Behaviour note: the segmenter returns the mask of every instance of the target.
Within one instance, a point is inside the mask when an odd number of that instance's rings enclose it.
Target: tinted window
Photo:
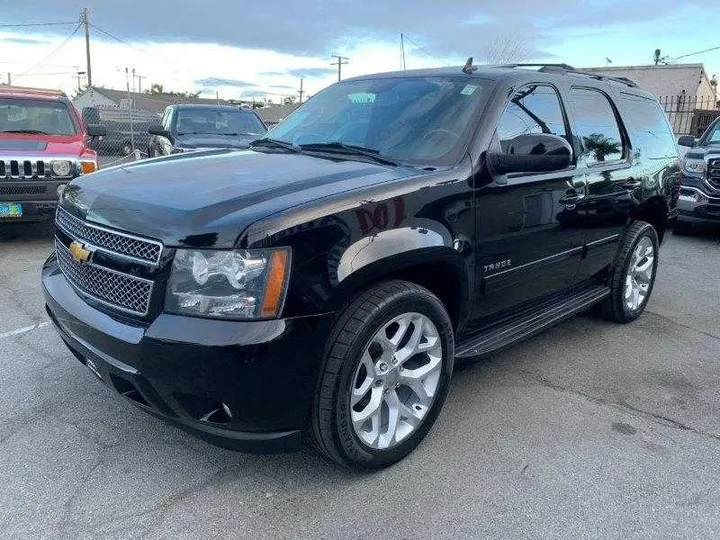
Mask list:
[[[508,147],[511,140],[521,135],[546,133],[568,138],[563,114],[558,95],[553,88],[544,86],[533,86],[522,89],[514,95],[504,113],[498,126],[497,132],[503,152]]]
[[[454,164],[461,158],[475,125],[475,121],[491,90],[491,83],[461,76],[457,77],[406,77],[352,80],[333,85],[314,96],[272,130],[269,137],[300,145],[337,142],[375,149],[381,156],[415,164]]]
[[[77,133],[77,128],[66,104],[61,102],[14,98],[0,99],[0,132],[15,133],[30,133],[56,135],[72,135]]]
[[[176,130],[178,135],[189,134],[246,135],[244,134],[257,135],[265,134],[265,129],[253,112],[237,109],[219,109],[200,107],[196,108],[178,109],[176,113]]]
[[[700,143],[701,146],[716,145],[720,143],[720,121],[715,121],[708,129],[701,140]]]
[[[670,128],[665,115],[658,103],[653,100],[628,94],[623,94],[622,98],[634,128],[634,133],[631,139],[636,140],[641,152],[652,159],[676,156],[677,151],[673,134]]]
[[[588,164],[617,161],[623,158],[623,146],[620,131],[614,111],[607,97],[599,91],[579,88],[574,88],[571,92],[570,99],[574,120],[575,132],[582,142],[585,152],[586,160]]]

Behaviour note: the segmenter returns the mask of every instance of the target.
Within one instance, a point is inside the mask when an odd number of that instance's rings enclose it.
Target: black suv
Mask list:
[[[248,147],[250,142],[265,134],[267,130],[266,126],[254,111],[229,105],[178,104],[166,108],[160,124],[149,125],[148,130],[150,137],[148,144],[148,156],[153,157],[209,149],[225,148],[244,149]]]
[[[56,248],[41,273],[48,313],[72,353],[104,382],[147,411],[218,444],[258,453],[296,448],[305,434],[327,457],[359,470],[384,467],[403,458],[425,437],[443,406],[455,361],[488,354],[593,306],[615,322],[628,323],[642,314],[653,288],[660,243],[675,209],[679,181],[677,147],[662,110],[654,98],[629,81],[579,73],[566,66],[510,66],[475,69],[470,62],[464,67],[361,76],[325,88],[245,152],[214,151],[139,162],[74,181],[65,191],[57,217]]]
[[[708,128],[699,140],[691,136],[684,136],[679,139],[679,145],[689,148],[682,161],[682,171],[683,177],[678,204],[678,215],[673,231],[680,233],[689,233],[695,224],[720,224],[720,118],[717,118]]]

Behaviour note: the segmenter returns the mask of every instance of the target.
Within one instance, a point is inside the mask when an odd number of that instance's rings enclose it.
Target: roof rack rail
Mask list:
[[[550,73],[564,73],[589,77],[597,80],[610,81],[619,83],[627,86],[636,88],[638,85],[630,79],[625,77],[616,77],[604,75],[597,73],[578,70],[568,64],[560,63],[556,64],[540,63],[519,63],[515,64],[510,64],[495,66],[501,68],[534,67],[539,67],[539,72]]]

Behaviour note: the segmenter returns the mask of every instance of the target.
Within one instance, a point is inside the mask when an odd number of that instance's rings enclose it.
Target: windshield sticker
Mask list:
[[[463,95],[471,95],[477,90],[478,86],[469,84],[462,89],[460,93]]]

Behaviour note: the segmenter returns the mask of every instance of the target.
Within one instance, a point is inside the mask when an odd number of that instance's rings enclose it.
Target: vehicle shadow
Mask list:
[[[52,219],[45,222],[35,223],[4,223],[0,222],[0,245],[16,242],[33,241],[46,241],[52,239],[54,226]]]

